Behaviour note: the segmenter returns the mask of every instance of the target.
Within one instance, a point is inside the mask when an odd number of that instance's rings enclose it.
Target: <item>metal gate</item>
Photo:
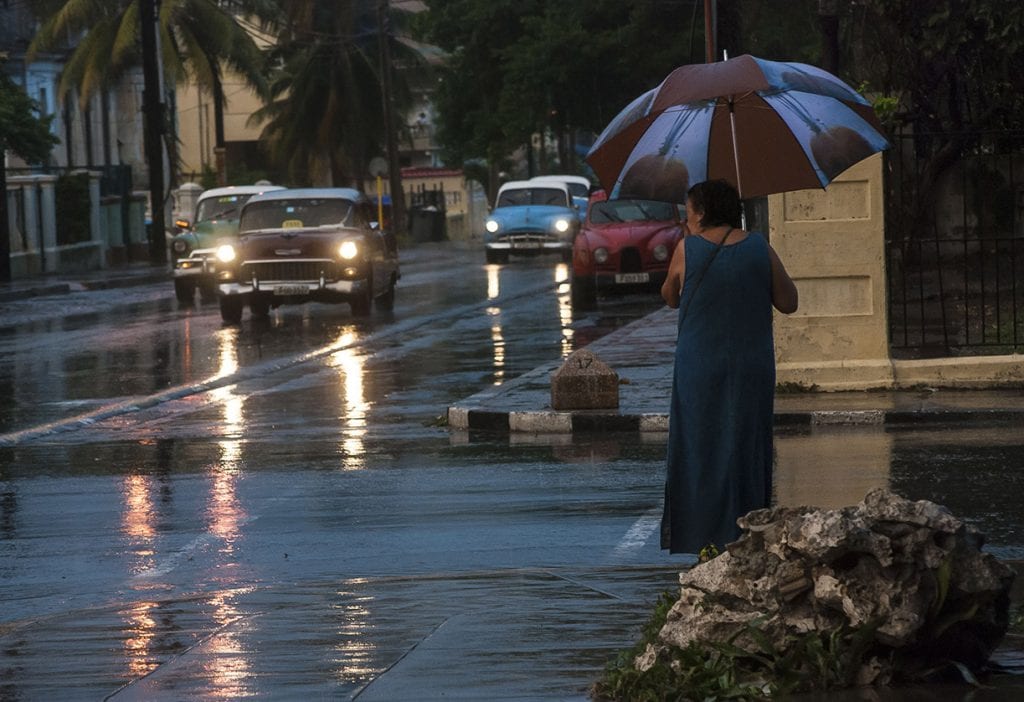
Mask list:
[[[918,358],[1024,352],[1024,131],[976,134],[898,134],[893,138],[894,148],[887,153],[886,184],[886,242],[890,349],[895,358]],[[951,143],[962,157],[950,160],[948,147]]]

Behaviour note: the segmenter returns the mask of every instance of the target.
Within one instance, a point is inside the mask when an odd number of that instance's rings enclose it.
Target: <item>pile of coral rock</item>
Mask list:
[[[737,521],[744,533],[726,552],[681,574],[681,596],[670,612],[657,640],[634,662],[639,670],[647,670],[669,646],[728,641],[752,650],[757,644],[742,632],[755,624],[779,648],[806,632],[874,629],[869,655],[858,663],[854,684],[884,684],[899,676],[898,667],[955,661],[975,671],[981,668],[1006,632],[1013,571],[982,550],[983,537],[943,507],[928,501],[909,501],[880,488],[869,493],[859,505],[834,510],[779,507],[751,512]]]

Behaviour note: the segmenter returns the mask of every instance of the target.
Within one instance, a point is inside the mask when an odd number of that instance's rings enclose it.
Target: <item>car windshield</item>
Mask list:
[[[590,206],[590,222],[597,224],[623,222],[669,221],[679,219],[677,206],[667,202],[640,200],[630,200],[608,200],[595,203]]]
[[[226,219],[238,219],[241,206],[250,198],[251,194],[232,194],[202,199],[198,204],[195,216],[195,222],[201,222]]]
[[[240,231],[248,231],[264,229],[279,229],[333,226],[352,226],[354,204],[347,199],[327,198],[315,199],[305,198],[290,200],[285,199],[250,203],[244,212],[240,224]]]
[[[567,182],[567,186],[572,196],[577,197],[587,198],[589,194],[589,187],[581,183],[573,182]]]
[[[496,207],[532,205],[543,205],[568,206],[566,195],[564,191],[557,188],[543,187],[509,189],[500,193]]]

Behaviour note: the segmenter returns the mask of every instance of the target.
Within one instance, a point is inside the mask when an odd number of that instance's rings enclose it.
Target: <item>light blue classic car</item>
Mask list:
[[[562,182],[511,181],[500,187],[495,205],[485,223],[484,244],[487,263],[506,263],[511,255],[537,255],[545,253],[558,253],[565,262],[571,261],[573,240],[580,226],[578,212],[567,185]]]

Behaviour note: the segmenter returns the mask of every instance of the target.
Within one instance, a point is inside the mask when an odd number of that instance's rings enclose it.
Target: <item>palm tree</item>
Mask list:
[[[225,103],[222,82],[225,69],[236,73],[261,95],[267,92],[263,55],[250,34],[218,0],[161,0],[159,21],[164,77],[179,84],[190,80],[211,95],[214,103],[217,147],[224,146],[223,113]],[[130,69],[141,64],[139,0],[64,0],[45,20],[28,49],[28,59],[32,60],[38,53],[54,49],[64,44],[67,37],[82,37],[71,54],[61,75],[59,91],[62,98],[75,88],[83,101],[117,81]],[[277,11],[277,5],[271,0],[241,0],[231,4],[240,11],[257,18],[272,17]]]
[[[381,35],[376,20],[376,3],[372,0],[281,0],[282,12],[278,45],[273,54],[281,66],[270,86],[271,101],[252,116],[251,121],[264,124],[262,138],[270,145],[271,157],[286,165],[295,182],[327,181],[333,185],[360,185],[370,159],[380,152],[385,139],[379,53]],[[411,69],[422,65],[420,54],[388,35],[394,63]],[[395,86],[395,100],[398,105],[409,105],[408,85],[399,79]],[[408,11],[391,8],[391,22],[400,24],[411,16]]]

